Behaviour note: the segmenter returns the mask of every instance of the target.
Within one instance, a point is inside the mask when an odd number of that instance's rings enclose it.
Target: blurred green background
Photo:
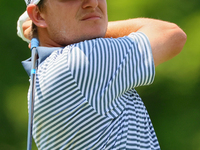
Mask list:
[[[176,23],[186,32],[188,38],[185,46],[182,52],[177,56],[171,60],[160,65],[156,69],[156,77],[154,83],[150,86],[137,88],[137,90],[143,99],[151,118],[159,140],[162,150],[200,150],[200,77],[200,40],[200,1],[194,0],[142,0],[138,1],[130,0],[107,0],[109,20],[118,20],[131,18],[144,17],[160,19]],[[0,0],[0,34],[1,32],[0,41],[0,69],[0,78],[1,76],[0,85],[0,150],[25,150],[26,148],[28,116],[27,103],[27,94],[29,83],[29,79],[20,62],[30,56],[30,51],[27,44],[17,37],[16,32],[16,22],[25,9],[25,4],[23,0],[12,1]],[[34,143],[33,144],[33,149],[36,149]]]

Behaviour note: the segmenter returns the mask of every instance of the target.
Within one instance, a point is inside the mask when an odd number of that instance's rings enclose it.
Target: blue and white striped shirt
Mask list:
[[[148,113],[141,99],[134,88],[139,86],[148,85],[152,83],[155,75],[153,59],[149,40],[142,32],[133,33],[126,37],[114,39],[110,38],[100,38],[81,42],[61,48],[48,48],[38,47],[39,59],[39,64],[36,76],[36,83],[33,130],[33,136],[36,144],[39,150],[61,150],[70,149],[81,150],[90,149],[97,150],[104,149],[109,150],[128,149],[139,150],[143,149],[148,150],[156,150],[160,149],[158,141]],[[40,52],[44,51],[48,53],[44,55]]]

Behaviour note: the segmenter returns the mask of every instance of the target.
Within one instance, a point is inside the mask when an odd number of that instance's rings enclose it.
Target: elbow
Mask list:
[[[180,27],[173,23],[165,23],[165,24],[164,28],[161,28],[160,36],[158,36],[157,40],[161,42],[154,43],[156,44],[154,46],[152,41],[153,52],[155,64],[155,66],[157,66],[162,63],[171,59],[177,55],[181,52],[185,44],[187,39],[187,35],[186,34]]]
[[[175,24],[173,29],[172,29],[174,34],[174,38],[173,47],[175,48],[173,48],[175,55],[179,54],[182,50],[185,44],[187,39],[187,35],[186,34],[181,28],[176,25]]]

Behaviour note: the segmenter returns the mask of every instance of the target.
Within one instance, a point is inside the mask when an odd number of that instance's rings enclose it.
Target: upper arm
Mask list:
[[[154,19],[144,18],[136,18],[134,19],[125,20],[119,21],[109,22],[108,27],[107,34],[106,32],[106,37],[115,37],[113,38],[122,37],[128,35],[133,32],[135,32],[139,31],[144,33],[149,39],[151,45],[155,66],[156,66],[172,58],[179,53],[182,49],[186,41],[186,35],[178,26],[173,23],[171,23],[164,21]]]
[[[123,108],[126,104],[125,100],[121,99],[126,92],[133,88],[144,85],[148,85],[152,83],[154,78],[154,66],[153,59],[149,42],[145,35],[141,33],[134,33],[127,37],[116,39],[99,39],[82,42],[78,44],[73,49],[70,53],[69,69],[71,70],[73,77],[82,93],[87,100],[99,114],[110,115],[119,107]],[[113,114],[119,115],[121,112],[116,112]],[[116,104],[122,104],[119,106]]]

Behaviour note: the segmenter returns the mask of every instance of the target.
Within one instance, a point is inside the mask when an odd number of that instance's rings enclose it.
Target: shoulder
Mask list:
[[[133,40],[132,36],[134,35],[128,35],[130,36],[126,36],[117,38],[99,38],[88,40],[83,41],[75,44],[74,45],[73,47],[80,47],[82,49],[89,49],[91,50],[93,48],[101,49],[105,49],[110,48],[114,46],[116,48],[121,46],[125,44],[133,44]]]

